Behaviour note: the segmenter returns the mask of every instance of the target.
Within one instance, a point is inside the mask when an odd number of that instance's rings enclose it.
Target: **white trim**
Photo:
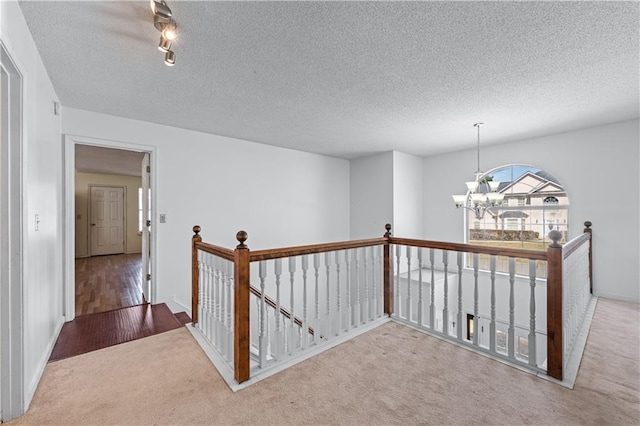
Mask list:
[[[2,280],[0,287],[0,377],[0,422],[9,420],[23,414],[30,400],[25,398],[24,375],[24,319],[25,313],[24,290],[24,253],[23,242],[25,238],[24,219],[23,172],[24,108],[23,96],[24,90],[24,77],[5,44],[0,39],[0,65],[8,76],[9,96],[7,100],[7,106],[9,122],[6,145],[0,141],[0,150],[4,154],[0,156],[2,177],[0,181],[1,212],[4,225],[0,226],[0,230],[3,234],[0,258],[0,268]]]
[[[156,171],[157,155],[157,147],[153,145],[147,145],[125,142],[108,140],[68,134],[64,136],[64,190],[65,222],[64,237],[65,241],[64,248],[64,281],[65,285],[64,300],[64,313],[66,322],[75,319],[75,191],[75,145],[78,144],[150,153],[151,165],[151,204],[153,215],[157,210],[156,206],[157,192],[157,175]],[[157,233],[152,233],[151,238],[151,279],[150,303],[155,303],[156,299],[157,255]]]
[[[38,363],[33,377],[26,390],[26,397],[25,401],[31,401],[43,374],[46,366],[51,355],[64,323],[63,317],[61,317],[51,338],[41,358]],[[25,413],[28,408],[25,403]]]
[[[349,332],[333,337],[317,346],[309,348],[291,357],[285,361],[274,364],[261,369],[257,365],[251,368],[250,379],[242,383],[238,384],[235,380],[232,367],[218,352],[204,336],[199,328],[195,327],[192,322],[185,325],[218,371],[229,387],[234,392],[243,389],[308,359],[339,345],[386,323],[393,320],[386,315],[367,323],[352,328]]]
[[[191,317],[192,315],[191,311],[191,307],[186,305],[180,301],[175,298],[175,296],[174,296],[172,301],[166,302],[166,303],[172,312],[172,313],[176,313],[184,311],[185,312]]]

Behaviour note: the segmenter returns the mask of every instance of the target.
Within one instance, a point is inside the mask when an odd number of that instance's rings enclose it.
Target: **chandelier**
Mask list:
[[[475,174],[475,181],[465,182],[468,190],[467,195],[452,195],[457,208],[463,208],[474,212],[476,219],[480,220],[483,219],[485,212],[490,209],[501,205],[504,199],[504,194],[497,192],[500,182],[494,181],[491,176],[482,176],[485,174],[480,171],[480,127],[485,123],[475,123],[473,126],[477,128],[477,170]]]

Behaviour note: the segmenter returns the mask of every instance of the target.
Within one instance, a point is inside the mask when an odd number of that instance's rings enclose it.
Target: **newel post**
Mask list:
[[[385,224],[386,233],[383,235],[387,240],[384,246],[383,284],[384,288],[384,314],[393,315],[394,298],[393,274],[393,263],[390,239],[392,235],[391,232],[391,224]]]
[[[199,273],[198,250],[196,244],[202,242],[202,238],[199,234],[201,230],[201,226],[195,225],[192,229],[194,233],[192,240],[192,307],[191,311],[192,323],[194,325],[198,323],[199,287]]]
[[[237,382],[241,383],[249,379],[250,373],[250,314],[249,310],[250,306],[250,251],[247,245],[244,244],[249,235],[244,231],[239,231],[236,236],[240,244],[236,248],[234,252],[234,366],[234,377]]]
[[[593,241],[593,235],[591,227],[592,223],[589,221],[585,221],[584,224],[585,228],[584,233],[590,233],[588,258],[589,262],[589,269],[590,289],[590,293],[593,294],[593,265],[592,261]]]
[[[562,236],[559,231],[555,230],[549,233],[549,238],[553,241],[549,246],[547,250],[547,371],[548,375],[562,381],[563,375],[563,268],[563,260],[562,245],[558,243]]]

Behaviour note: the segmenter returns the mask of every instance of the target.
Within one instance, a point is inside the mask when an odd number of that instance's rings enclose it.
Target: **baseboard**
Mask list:
[[[183,311],[187,313],[192,318],[191,307],[181,302],[174,297],[172,301],[169,301],[165,302],[169,308],[172,312],[172,313],[183,312]]]
[[[25,393],[24,406],[24,412],[26,413],[29,408],[31,402],[45,369],[61,330],[65,322],[65,318],[61,317],[51,338],[39,362],[34,375],[29,383]]]
[[[594,296],[606,299],[610,299],[629,303],[633,303],[637,304],[640,303],[640,300],[629,297],[598,291],[599,292],[594,292]]]

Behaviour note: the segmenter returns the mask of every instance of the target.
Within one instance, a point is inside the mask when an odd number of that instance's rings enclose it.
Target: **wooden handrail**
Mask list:
[[[265,303],[274,309],[277,309],[277,303],[271,298],[267,295],[265,295]],[[250,292],[259,298],[261,298],[262,294],[260,290],[251,284],[250,288]],[[280,311],[286,318],[291,319],[291,314],[288,310],[281,306]],[[302,320],[294,316],[294,323],[300,327],[304,326]],[[308,327],[308,333],[314,336],[314,330],[312,327]]]
[[[591,238],[591,233],[584,233],[582,234],[563,245],[563,259],[565,259],[578,248],[584,243],[589,241]]]
[[[244,244],[247,238],[246,232],[240,231],[236,236],[240,244],[233,250],[202,242],[199,233],[201,228],[195,225],[192,248],[192,276],[193,286],[192,317],[197,323],[198,289],[199,274],[197,252],[200,250],[234,262],[235,297],[234,312],[234,368],[236,380],[240,383],[249,379],[249,296],[252,292],[257,297],[264,297],[259,289],[250,285],[250,262],[374,246],[384,246],[383,274],[384,298],[384,312],[389,315],[393,313],[394,298],[393,287],[393,269],[391,244],[463,252],[536,260],[547,261],[547,374],[561,380],[563,375],[563,311],[562,290],[563,284],[562,261],[585,242],[589,241],[589,277],[593,288],[591,222],[585,222],[586,227],[583,234],[575,238],[563,246],[559,244],[562,234],[553,230],[549,235],[553,242],[546,251],[507,248],[393,237],[390,231],[392,225],[386,224],[386,234],[381,238],[367,239],[252,251]],[[280,313],[302,327],[303,321],[281,306]],[[264,294],[265,303],[275,309],[279,309],[276,301]],[[315,330],[309,326],[307,331],[313,335]]]
[[[199,241],[194,243],[195,248],[199,250],[203,251],[230,261],[234,261],[234,251],[223,247]]]
[[[303,255],[358,248],[372,246],[387,244],[387,238],[375,238],[368,239],[309,245],[252,251],[250,257],[251,262]]]
[[[502,256],[535,260],[547,260],[547,252],[541,251],[522,249],[514,249],[490,246],[485,246],[457,243],[411,239],[394,237],[390,237],[390,243],[394,244],[426,248],[432,248],[445,250]]]

